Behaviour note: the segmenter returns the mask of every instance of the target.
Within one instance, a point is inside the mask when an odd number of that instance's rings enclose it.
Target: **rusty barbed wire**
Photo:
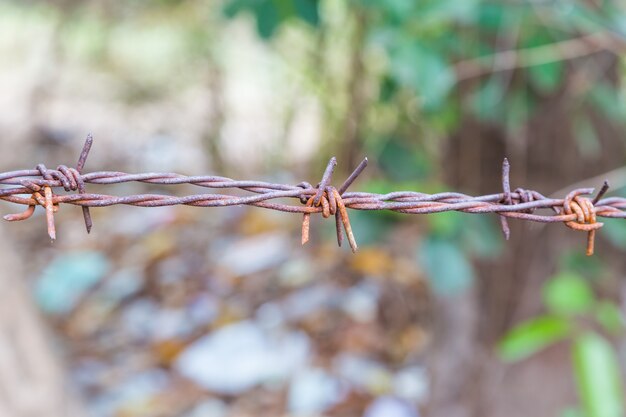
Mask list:
[[[536,191],[518,188],[511,192],[509,175],[510,167],[508,160],[504,159],[502,170],[502,182],[503,192],[489,195],[473,196],[455,192],[429,194],[412,191],[400,191],[384,194],[364,192],[346,192],[367,165],[366,157],[338,189],[330,184],[337,161],[331,158],[320,182],[315,187],[306,181],[295,185],[256,181],[241,181],[219,176],[189,176],[173,173],[148,173],[132,174],[115,171],[82,173],[94,139],[88,135],[75,169],[61,164],[54,171],[39,163],[34,170],[22,170],[0,173],[0,199],[27,206],[25,212],[3,216],[6,221],[22,221],[31,217],[38,205],[45,208],[48,233],[52,240],[56,239],[54,215],[62,204],[81,206],[87,232],[93,227],[89,208],[122,205],[149,207],[184,205],[200,207],[221,207],[247,205],[285,212],[302,214],[302,245],[309,240],[311,214],[321,213],[324,219],[334,215],[338,245],[342,245],[344,231],[352,251],[357,251],[357,245],[351,226],[347,209],[360,210],[387,210],[408,214],[427,214],[454,211],[476,214],[494,213],[500,216],[502,229],[506,240],[510,237],[508,218],[547,223],[560,222],[572,229],[587,232],[587,255],[593,255],[595,232],[604,225],[597,218],[626,218],[626,198],[616,197],[603,198],[609,187],[605,181],[598,194],[592,198],[593,188],[577,188],[561,199],[549,198]],[[86,184],[98,185],[127,183],[130,182],[165,185],[187,184],[212,189],[239,189],[253,194],[244,196],[210,193],[189,195],[181,197],[161,194],[144,194],[125,196],[86,193]],[[281,199],[299,199],[299,205],[273,201]],[[549,209],[553,214],[535,214],[538,209]],[[62,188],[69,194],[55,194],[54,189]]]

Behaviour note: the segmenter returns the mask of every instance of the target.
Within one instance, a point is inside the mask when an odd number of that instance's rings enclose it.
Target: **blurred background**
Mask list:
[[[423,216],[351,211],[351,223],[361,250],[355,255],[336,247],[333,222],[313,217],[312,242],[300,248],[300,216],[254,208],[207,209],[180,207],[146,209],[122,206],[93,210],[95,229],[87,236],[78,207],[64,206],[57,215],[58,241],[49,243],[41,210],[23,224],[1,223],[0,416],[160,416],[209,417],[284,416],[409,417],[623,416],[623,373],[626,351],[623,317],[626,306],[626,221],[607,220],[599,233],[594,257],[585,257],[585,235],[558,224],[546,226],[511,221],[512,239],[504,242],[497,217],[452,213]],[[560,198],[577,185],[598,187],[608,177],[612,195],[626,196],[626,104],[623,87],[626,40],[626,6],[618,0],[318,0],[0,1],[0,170],[29,169],[38,163],[74,165],[87,132],[96,138],[85,170],[206,174],[292,183],[318,182],[330,155],[338,158],[336,185],[367,155],[371,163],[351,189],[376,192],[403,190],[481,194],[501,192],[500,173],[503,156],[510,159],[512,188],[522,187]],[[115,186],[88,186],[89,191],[120,195],[151,192],[189,194],[193,188],[127,184]],[[20,209],[2,202],[3,215]]]

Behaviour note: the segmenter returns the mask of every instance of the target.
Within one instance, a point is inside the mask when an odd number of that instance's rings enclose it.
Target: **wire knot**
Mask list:
[[[531,202],[541,198],[536,192],[519,188],[515,189],[514,193],[518,195],[514,199],[510,187],[510,164],[506,156],[503,160],[502,169],[502,183],[503,191],[502,198],[499,202],[505,205],[512,205]],[[510,236],[510,229],[507,218],[501,214],[500,216],[501,228],[506,240],[509,240]],[[534,208],[527,208],[518,212],[532,214],[535,210]]]
[[[335,217],[337,240],[339,246],[341,247],[343,242],[342,225],[347,237],[352,251],[356,252],[358,248],[356,241],[354,237],[346,207],[343,201],[342,196],[347,189],[364,169],[367,164],[367,158],[365,158],[346,180],[339,189],[329,185],[332,175],[337,164],[336,158],[332,157],[329,162],[321,180],[315,187],[305,181],[297,185],[303,188],[305,192],[300,196],[300,201],[308,207],[316,210],[306,211],[303,216],[302,227],[302,245],[308,243],[310,232],[310,218],[312,213],[321,212],[323,217],[327,218],[334,214]]]
[[[605,224],[596,221],[596,209],[592,200],[581,195],[593,193],[593,189],[579,189],[572,192],[565,197],[561,214],[569,215],[575,215],[575,220],[566,221],[565,225],[573,230],[584,231],[588,232],[586,256],[592,256],[594,252],[595,233],[600,228]]]
[[[527,203],[532,202],[536,200],[534,192],[529,190],[526,190],[522,188],[517,188],[514,192],[518,194],[517,202],[520,203]],[[524,210],[520,210],[520,212],[525,213],[531,214],[535,212],[536,208],[529,208]]]
[[[64,165],[59,165],[56,170],[50,170],[46,168],[44,164],[38,164],[36,169],[43,179],[42,185],[37,184],[34,180],[25,180],[21,181],[22,186],[31,191],[31,198],[32,202],[24,212],[15,214],[10,214],[3,217],[8,221],[21,221],[30,218],[33,214],[37,205],[45,207],[48,233],[52,240],[56,240],[56,233],[54,221],[54,215],[58,210],[58,204],[55,203],[56,197],[52,188],[60,183],[67,192],[72,191],[77,191],[81,194],[85,194],[85,184],[81,174],[83,168],[87,157],[93,142],[93,137],[88,134],[76,168],[71,168]],[[92,220],[88,207],[83,206],[82,209],[86,227],[88,234],[91,230],[92,226]],[[40,193],[43,188],[43,195]]]

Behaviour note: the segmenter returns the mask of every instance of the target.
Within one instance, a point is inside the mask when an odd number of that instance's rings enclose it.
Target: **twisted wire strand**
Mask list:
[[[591,188],[577,188],[562,199],[549,198],[536,191],[518,188],[511,192],[509,177],[510,165],[505,157],[502,168],[502,184],[503,192],[480,196],[472,196],[456,192],[429,194],[412,191],[398,191],[384,194],[346,191],[367,165],[367,159],[363,160],[338,189],[331,185],[332,176],[338,161],[333,157],[329,162],[320,182],[315,187],[305,181],[296,185],[256,181],[242,181],[220,176],[188,176],[175,173],[147,173],[133,174],[116,171],[82,172],[94,139],[89,134],[75,169],[62,165],[53,170],[39,164],[34,170],[20,170],[0,173],[0,199],[27,206],[25,212],[3,216],[7,221],[20,221],[31,217],[37,205],[45,207],[49,236],[55,240],[54,214],[63,203],[82,207],[86,228],[90,232],[92,224],[89,208],[117,205],[129,205],[141,207],[157,207],[179,205],[202,207],[224,207],[246,205],[303,215],[302,230],[302,243],[309,241],[310,215],[321,212],[324,219],[335,215],[338,245],[342,244],[344,230],[353,251],[358,249],[351,227],[347,210],[388,210],[406,214],[427,214],[454,211],[476,214],[494,213],[499,215],[504,236],[508,240],[510,233],[507,219],[512,218],[545,223],[561,222],[572,229],[588,232],[587,255],[593,255],[595,232],[604,225],[597,218],[626,218],[626,198],[616,197],[603,198],[609,186],[606,181],[596,197],[588,198],[595,190]],[[182,196],[159,194],[144,194],[121,196],[87,193],[86,185],[111,185],[131,182],[164,185],[186,184],[207,189],[237,189],[253,194],[240,196],[217,193],[205,193]],[[552,213],[536,214],[538,209],[550,209]],[[293,198],[299,203],[291,204],[280,201]],[[55,194],[54,189],[63,189],[69,194]]]

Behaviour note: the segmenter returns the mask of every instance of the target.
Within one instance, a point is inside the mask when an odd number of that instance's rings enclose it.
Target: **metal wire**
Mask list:
[[[609,186],[606,181],[597,195],[591,199],[587,197],[595,191],[591,188],[577,188],[561,199],[548,198],[536,191],[518,188],[511,192],[509,177],[509,161],[504,159],[502,170],[502,193],[479,196],[472,196],[455,192],[428,194],[411,191],[401,191],[384,194],[346,191],[367,165],[366,157],[339,188],[330,185],[337,162],[335,158],[331,158],[320,182],[315,186],[305,182],[295,185],[273,183],[261,181],[243,181],[217,176],[189,176],[173,173],[148,173],[132,174],[114,171],[82,172],[93,141],[91,134],[86,141],[75,169],[60,164],[54,171],[40,164],[34,169],[0,173],[0,199],[27,206],[25,212],[3,216],[7,221],[20,221],[31,217],[37,205],[45,208],[48,233],[51,239],[56,239],[54,214],[62,203],[82,206],[87,232],[91,231],[92,223],[89,208],[123,204],[142,207],[156,207],[176,205],[185,205],[201,207],[221,207],[247,205],[286,212],[303,214],[302,231],[302,244],[308,242],[311,214],[320,213],[325,218],[335,215],[338,244],[342,245],[344,229],[353,252],[358,249],[351,227],[347,210],[387,210],[408,214],[426,214],[453,211],[476,214],[495,213],[500,216],[502,229],[507,240],[510,236],[508,218],[547,223],[560,222],[573,229],[588,232],[587,255],[593,254],[595,231],[604,225],[596,217],[615,218],[626,218],[626,198],[617,197],[603,198]],[[159,194],[146,194],[123,196],[86,193],[86,184],[118,184],[136,182],[164,185],[188,184],[209,189],[239,189],[252,194],[244,196],[212,193],[195,194],[181,197]],[[274,200],[291,199],[300,200],[298,205]],[[548,209],[553,213],[535,214],[537,209]],[[56,194],[53,190],[62,188],[69,194]]]

